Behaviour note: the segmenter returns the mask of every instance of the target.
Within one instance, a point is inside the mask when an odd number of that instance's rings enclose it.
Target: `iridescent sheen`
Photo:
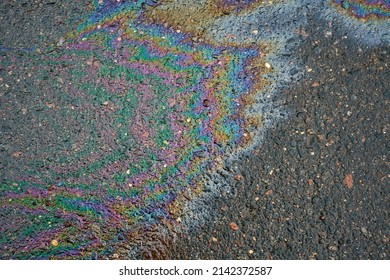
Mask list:
[[[52,131],[54,140],[69,138],[54,147],[47,145],[38,145],[39,155],[24,159],[25,172],[1,183],[0,211],[2,219],[0,246],[3,258],[39,259],[56,258],[106,258],[133,243],[134,232],[145,231],[164,220],[175,223],[174,204],[184,192],[196,188],[198,179],[206,169],[213,166],[214,159],[244,144],[245,122],[243,100],[254,91],[255,78],[246,66],[258,55],[258,49],[249,47],[213,46],[205,43],[193,44],[187,34],[177,33],[158,24],[149,24],[141,21],[145,1],[94,1],[95,12],[72,32],[66,35],[62,43],[40,53],[1,49],[3,67],[12,67],[15,74],[22,75],[27,71],[35,73],[28,83],[30,91],[40,98],[44,113],[34,113],[31,118],[39,120],[55,116],[47,122],[47,131]],[[36,132],[37,138],[50,137]],[[42,83],[48,87],[42,92]]]

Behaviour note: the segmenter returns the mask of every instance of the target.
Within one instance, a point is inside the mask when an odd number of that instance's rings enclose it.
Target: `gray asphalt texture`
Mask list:
[[[238,161],[232,164],[230,182],[232,186],[230,193],[221,192],[221,196],[212,201],[213,216],[190,234],[182,237],[177,245],[174,257],[180,258],[221,259],[389,259],[389,122],[389,46],[363,47],[344,37],[336,23],[332,28],[332,36],[323,36],[329,30],[327,22],[314,17],[310,16],[305,35],[300,37],[300,45],[295,54],[309,70],[308,78],[284,89],[275,99],[275,103],[290,108],[289,118],[268,129],[261,145]],[[239,229],[235,231],[228,228],[231,222],[236,223]],[[352,177],[352,186],[344,180],[347,175]]]
[[[212,210],[207,220],[191,230],[180,235],[172,246],[169,258],[182,259],[389,259],[389,123],[390,45],[382,44],[372,47],[357,44],[344,35],[337,23],[332,26],[331,35],[325,37],[327,22],[313,15],[308,17],[308,23],[304,34],[298,38],[299,46],[292,55],[299,58],[302,64],[313,69],[305,74],[305,78],[292,85],[286,85],[274,98],[275,103],[289,111],[289,117],[268,128],[260,145],[233,163],[226,179],[231,185],[230,193],[221,191],[220,196],[209,202]],[[7,1],[0,2],[0,45],[9,47],[36,46],[48,44],[71,29],[83,13],[88,13],[87,1]],[[228,226],[232,221],[238,225],[237,231]],[[345,182],[349,175],[353,182]]]

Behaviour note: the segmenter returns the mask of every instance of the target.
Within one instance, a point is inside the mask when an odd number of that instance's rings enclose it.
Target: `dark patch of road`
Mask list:
[[[240,180],[231,180],[233,185],[231,194],[221,192],[221,196],[212,202],[215,210],[211,218],[196,231],[180,239],[172,253],[172,258],[189,259],[389,259],[389,123],[389,86],[390,46],[382,46],[371,48],[361,46],[341,34],[338,24],[334,24],[331,32],[321,27],[329,24],[312,19],[302,39],[303,43],[297,53],[306,68],[305,80],[284,90],[281,94],[279,102],[291,110],[289,119],[269,129],[262,144],[254,152],[243,157],[242,161],[233,164],[234,176],[240,175]],[[237,226],[232,230],[232,221]]]
[[[67,32],[71,31],[71,27],[75,26],[77,22],[81,20],[82,16],[85,16],[88,12],[91,1],[86,0],[76,1],[64,1],[52,0],[30,1],[22,0],[18,1],[6,0],[0,1],[0,47],[15,48],[24,48],[43,47],[47,44],[57,43],[56,41]]]

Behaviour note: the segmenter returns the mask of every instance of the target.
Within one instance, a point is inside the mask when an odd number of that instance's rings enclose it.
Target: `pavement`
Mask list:
[[[146,37],[129,35],[108,16],[119,5],[114,1],[7,1],[0,3],[0,178],[1,182],[0,219],[0,259],[358,259],[389,259],[389,160],[390,8],[386,1],[373,8],[359,9],[360,1],[347,1],[350,5],[332,1],[243,1],[239,4],[228,1],[201,1],[196,5],[187,0],[169,1],[140,1],[141,21],[151,25],[150,32],[137,22],[130,22],[147,33]],[[178,79],[187,69],[177,59],[167,66],[171,53],[179,54],[201,78],[213,72],[218,62],[233,58],[238,63],[221,67],[228,78],[218,80],[211,85],[229,84],[224,89],[227,99],[216,93],[211,99],[201,83]],[[122,59],[135,55],[127,50],[148,42],[157,42],[166,35],[169,47],[152,49],[146,56],[134,58],[134,66],[122,65]],[[163,66],[177,79],[170,84],[162,83],[166,74],[143,68],[148,62]],[[196,99],[183,94],[186,87],[198,91],[205,114],[194,110]],[[235,95],[231,88],[254,88],[249,95]],[[204,134],[194,121],[196,117],[210,125]],[[253,63],[247,80],[238,74],[246,70],[245,63]],[[187,142],[177,142],[179,130],[189,134]],[[131,13],[134,4],[123,4],[123,14]],[[171,129],[158,120],[168,118],[174,119]],[[209,57],[190,56],[189,47]],[[99,37],[100,28],[111,35]],[[116,43],[107,43],[109,37],[114,35]],[[195,23],[187,20],[187,13],[193,16]],[[126,17],[118,25],[133,19]],[[134,124],[120,128],[123,122]],[[161,157],[161,167],[154,161]],[[120,95],[129,89],[125,99]],[[214,115],[210,107],[221,113]],[[193,36],[189,43],[186,34]]]

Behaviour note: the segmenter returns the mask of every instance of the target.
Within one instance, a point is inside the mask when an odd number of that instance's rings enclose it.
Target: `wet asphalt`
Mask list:
[[[208,206],[212,209],[206,222],[178,235],[167,257],[175,259],[389,259],[389,150],[390,46],[385,44],[373,46],[360,45],[344,35],[336,23],[328,34],[327,23],[314,17],[309,17],[309,21],[295,52],[289,55],[297,57],[305,67],[304,75],[294,83],[284,85],[274,99],[274,104],[287,112],[287,117],[275,123],[268,128],[261,143],[232,163],[226,178],[231,187],[229,192],[222,191]],[[0,5],[0,44],[10,47],[37,46],[56,40],[70,28],[88,9],[88,1],[60,3],[63,1],[3,1]],[[231,227],[234,222],[238,227]]]

